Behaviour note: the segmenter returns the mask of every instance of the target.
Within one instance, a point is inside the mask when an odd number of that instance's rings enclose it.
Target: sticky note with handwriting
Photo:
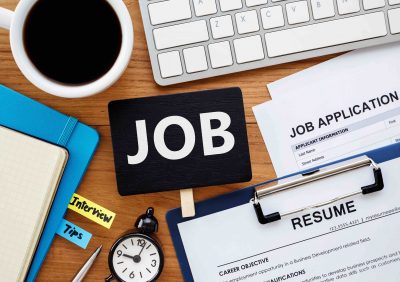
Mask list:
[[[92,234],[88,232],[74,224],[64,219],[63,219],[57,231],[57,234],[62,237],[68,240],[84,249],[86,249],[87,246],[92,236]]]
[[[71,199],[68,208],[80,214],[101,225],[109,229],[114,221],[116,214],[113,212],[87,199],[75,193]]]

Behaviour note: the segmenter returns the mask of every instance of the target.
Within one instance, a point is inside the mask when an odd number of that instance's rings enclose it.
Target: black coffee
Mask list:
[[[40,72],[49,78],[62,83],[78,85],[94,81],[108,72],[115,62],[121,49],[122,35],[120,22],[115,12],[108,2],[104,0],[39,0],[33,7],[26,20],[24,27],[24,45],[29,58]]]

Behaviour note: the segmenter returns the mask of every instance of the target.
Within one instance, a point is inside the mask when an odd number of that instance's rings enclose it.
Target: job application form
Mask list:
[[[333,65],[334,73],[329,73],[328,68],[318,66],[299,74],[275,84],[272,88],[274,93],[273,100],[254,107],[253,110],[276,172],[277,176],[282,176],[359,153],[365,151],[398,142],[400,137],[400,48],[396,46],[388,46],[386,52],[376,51],[373,58],[380,63],[361,59],[366,58],[365,51],[357,53],[353,56],[347,55],[343,58],[337,59],[323,64]],[[326,75],[312,80],[308,74],[315,74],[318,68]],[[357,64],[353,66],[349,63],[350,59]],[[392,53],[392,60],[389,59],[388,53]],[[277,94],[278,89],[281,93]]]
[[[383,281],[388,282],[397,282],[400,278],[400,205],[399,172],[400,160],[396,159],[380,164],[386,187],[381,191],[368,195],[359,195],[336,202],[332,204],[290,215],[277,222],[263,225],[258,222],[251,203],[233,208],[214,214],[185,222],[178,225],[194,281],[235,282],[243,281],[248,282],[256,281],[273,282],[331,282],[336,281],[369,282]],[[260,201],[265,212],[284,212],[309,205],[354,191],[374,182],[371,168],[367,167],[304,185],[298,188],[266,197]]]

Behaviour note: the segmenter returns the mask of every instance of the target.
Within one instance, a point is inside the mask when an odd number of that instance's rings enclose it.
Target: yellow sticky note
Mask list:
[[[71,199],[68,208],[78,213],[99,224],[109,229],[114,221],[116,214],[113,212],[87,199],[75,193]]]

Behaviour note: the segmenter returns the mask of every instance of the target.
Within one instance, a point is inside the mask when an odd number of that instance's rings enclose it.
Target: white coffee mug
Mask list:
[[[28,80],[36,86],[44,91],[57,96],[69,98],[77,98],[90,96],[103,91],[116,82],[124,72],[130,60],[133,48],[134,34],[132,21],[127,8],[122,0],[107,0],[114,10],[118,17],[121,25],[122,33],[122,41],[120,53],[111,69],[104,75],[95,81],[82,85],[77,86],[59,83],[50,79],[45,76],[33,65],[25,51],[23,39],[23,32],[25,20],[31,9],[38,0],[20,0],[15,12],[5,9],[0,7],[0,27],[10,30],[10,43],[13,56],[20,70]]]

